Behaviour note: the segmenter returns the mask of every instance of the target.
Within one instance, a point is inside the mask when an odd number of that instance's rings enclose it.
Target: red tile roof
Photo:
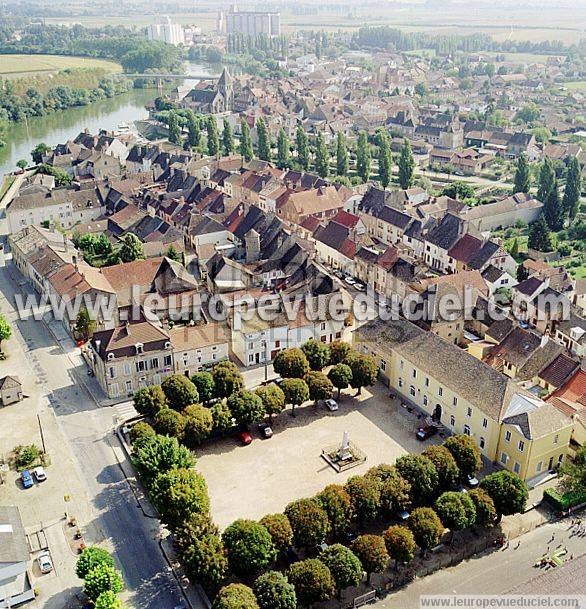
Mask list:
[[[336,214],[331,220],[349,228],[353,228],[356,226],[360,219],[359,217],[344,210],[339,210]]]

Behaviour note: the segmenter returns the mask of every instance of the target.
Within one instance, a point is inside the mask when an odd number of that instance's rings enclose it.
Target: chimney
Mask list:
[[[127,320],[125,323],[125,330],[128,336],[130,336],[131,335],[130,326],[129,322]]]
[[[549,339],[549,331],[546,331],[542,336],[540,344],[541,349],[542,348],[544,348],[547,343]]]

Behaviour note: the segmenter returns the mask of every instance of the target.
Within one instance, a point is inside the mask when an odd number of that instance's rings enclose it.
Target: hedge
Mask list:
[[[586,503],[586,492],[573,492],[561,493],[555,489],[551,488],[548,488],[544,490],[543,496],[544,500],[548,501],[554,507],[558,510],[563,511],[576,506]]]

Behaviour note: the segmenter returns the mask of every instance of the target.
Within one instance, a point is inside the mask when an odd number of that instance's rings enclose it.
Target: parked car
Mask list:
[[[252,442],[252,438],[249,432],[245,431],[240,431],[237,436],[240,441],[244,446],[248,445]]]
[[[23,470],[20,475],[23,487],[23,488],[27,489],[33,487],[34,483],[32,476],[29,470]]]
[[[470,488],[474,488],[478,487],[479,483],[479,480],[474,476],[472,476],[468,475],[466,481],[467,486]]]
[[[339,408],[338,403],[333,399],[332,398],[324,400],[324,404],[329,411],[337,411]]]
[[[273,435],[273,431],[269,424],[263,422],[258,425],[258,428],[261,434],[261,435],[264,439],[268,439],[272,437]]]
[[[348,275],[348,276],[345,277],[344,280],[348,285],[355,285],[356,281],[354,278]]]
[[[37,482],[41,482],[46,481],[47,477],[46,473],[43,467],[39,466],[33,470],[34,479],[35,478]]]
[[[424,441],[432,437],[438,433],[438,428],[432,425],[428,425],[419,428],[416,434],[417,440]]]
[[[48,552],[44,552],[37,557],[37,562],[39,566],[41,573],[45,574],[50,573],[53,569],[53,565],[52,560]]]
[[[357,290],[362,292],[366,290],[366,286],[363,284],[359,282],[356,282],[354,286]]]
[[[397,513],[397,518],[402,521],[404,522],[408,520],[410,516],[410,512],[406,510],[404,510]]]

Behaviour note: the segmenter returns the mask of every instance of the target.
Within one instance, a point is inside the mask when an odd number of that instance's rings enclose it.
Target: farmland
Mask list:
[[[0,76],[14,78],[39,74],[48,74],[57,72],[64,69],[81,68],[92,69],[99,68],[109,73],[121,71],[121,66],[114,62],[104,60],[89,58],[52,55],[19,55],[0,55]]]

